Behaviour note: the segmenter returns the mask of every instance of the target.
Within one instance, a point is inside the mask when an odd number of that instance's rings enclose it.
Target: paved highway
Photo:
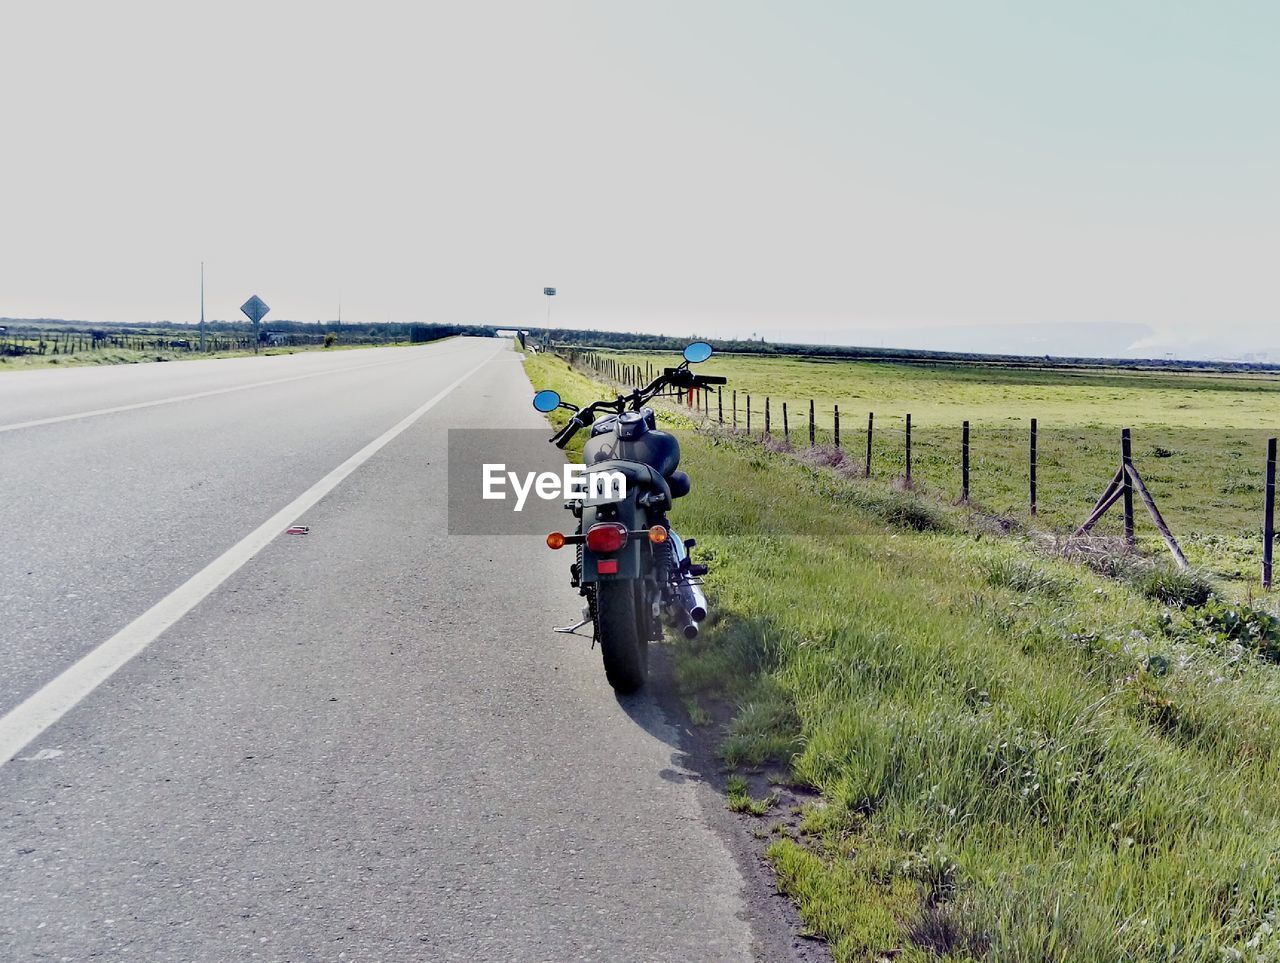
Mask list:
[[[586,641],[549,632],[579,611],[561,559],[532,537],[447,537],[445,438],[448,427],[538,426],[518,357],[498,340],[462,339],[412,348],[0,374],[0,748],[0,960],[751,960],[764,952],[746,921],[743,880],[728,846],[707,822],[720,803],[680,766],[680,742],[649,697],[615,700]],[[282,534],[293,521],[310,527],[305,537]],[[544,505],[553,528],[563,513]]]

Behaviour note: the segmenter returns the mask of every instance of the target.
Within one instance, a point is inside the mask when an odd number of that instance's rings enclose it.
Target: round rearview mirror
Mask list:
[[[706,342],[700,341],[691,343],[684,349],[683,356],[686,361],[690,363],[697,363],[704,362],[712,356],[713,352],[712,346]]]
[[[547,389],[537,392],[534,397],[533,401],[533,405],[537,411],[544,413],[548,413],[558,408],[561,403],[561,399],[557,391]]]

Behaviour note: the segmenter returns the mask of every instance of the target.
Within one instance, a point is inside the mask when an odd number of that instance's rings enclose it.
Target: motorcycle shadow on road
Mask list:
[[[673,750],[670,759],[671,767],[658,771],[659,778],[671,783],[708,782],[704,768],[707,761],[705,754],[699,750],[702,742],[676,692],[671,648],[667,645],[653,643],[650,648],[648,680],[644,688],[638,692],[627,695],[614,694],[618,704],[633,722],[648,734]]]

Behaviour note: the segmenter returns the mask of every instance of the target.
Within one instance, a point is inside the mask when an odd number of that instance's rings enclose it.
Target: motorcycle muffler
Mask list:
[[[681,605],[688,614],[689,618],[695,623],[703,621],[707,615],[707,605],[704,595],[699,587],[686,579],[679,582],[678,591]]]

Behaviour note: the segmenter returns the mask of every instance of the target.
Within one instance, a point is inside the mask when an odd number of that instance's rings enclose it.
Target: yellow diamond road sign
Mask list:
[[[270,310],[269,306],[258,296],[254,295],[241,306],[241,311],[255,324],[259,322]]]

